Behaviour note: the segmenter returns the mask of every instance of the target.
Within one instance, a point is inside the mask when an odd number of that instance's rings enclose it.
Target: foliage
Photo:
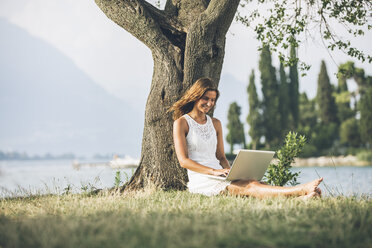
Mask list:
[[[350,61],[346,62],[346,63],[339,65],[338,70],[337,76],[338,80],[338,88],[337,92],[339,93],[343,92],[347,92],[348,90],[347,84],[346,80],[354,76],[355,69],[354,64],[354,62]]]
[[[270,164],[268,169],[265,175],[266,182],[272,185],[283,186],[287,184],[294,185],[298,184],[297,182],[297,178],[299,174],[298,172],[294,173],[290,171],[291,165],[294,161],[294,158],[298,156],[303,148],[306,141],[306,137],[293,132],[289,132],[286,137],[284,146],[281,147],[276,153],[278,161],[278,165]]]
[[[354,118],[351,118],[346,120],[341,124],[340,131],[340,142],[343,144],[348,145],[352,147],[360,147],[361,143],[361,138],[359,130],[359,125],[358,121]]]
[[[291,109],[291,105],[290,101],[291,96],[289,92],[289,86],[287,82],[287,76],[285,72],[284,67],[282,63],[280,63],[279,73],[280,77],[279,84],[279,104],[278,108],[280,120],[280,127],[281,131],[280,133],[281,139],[288,132],[290,128],[289,125],[289,119],[291,111],[287,110]],[[297,107],[298,109],[298,105],[297,103]]]
[[[119,188],[121,183],[121,177],[119,169],[117,172],[116,170],[114,182],[114,186],[115,188]]]
[[[251,10],[249,15],[245,15],[238,11],[237,20],[248,26],[252,26],[257,35],[257,39],[263,43],[262,47],[266,46],[270,46],[272,50],[278,52],[280,60],[287,66],[298,62],[297,57],[288,56],[286,52],[290,46],[297,48],[303,40],[309,36],[314,39],[316,34],[320,36],[324,45],[331,51],[337,49],[347,54],[352,57],[364,62],[366,59],[370,64],[372,61],[372,57],[354,46],[350,41],[343,36],[339,35],[340,29],[344,29],[349,35],[349,37],[359,37],[364,35],[366,30],[372,29],[370,22],[370,15],[372,8],[372,4],[370,0],[352,1],[318,0],[294,1],[290,1],[286,0],[282,1],[258,0],[258,5],[256,9]],[[310,66],[302,61],[300,64],[300,70],[304,71],[309,70]],[[246,0],[240,4],[243,8],[253,0]],[[268,3],[265,8],[264,3]]]
[[[289,97],[288,95],[289,103],[289,107],[291,115],[291,121],[292,119],[291,128],[294,130],[296,130],[298,126],[299,118],[299,88],[298,67],[297,62],[295,59],[297,56],[296,52],[296,48],[292,45],[290,49],[290,57],[295,61],[290,65],[289,72]]]
[[[228,130],[228,133],[226,137],[227,142],[230,144],[230,153],[234,152],[233,151],[233,145],[236,144],[243,144],[243,147],[245,147],[245,142],[244,127],[240,120],[241,109],[239,105],[235,102],[234,102],[230,104],[228,112],[228,122],[227,126]]]
[[[71,193],[72,191],[72,186],[73,185],[69,184],[64,188],[64,192],[62,193],[67,195]]]
[[[336,92],[332,95],[335,97],[335,101],[337,106],[337,117],[340,122],[341,123],[350,118],[355,118],[355,112],[352,108],[351,110],[350,103],[351,93],[347,91],[343,91],[339,93],[336,93]]]
[[[333,90],[331,86],[329,77],[328,75],[326,66],[324,61],[322,61],[321,64],[321,68],[318,77],[317,102],[319,117],[321,122],[325,124],[327,124],[337,122],[337,107],[335,103],[335,100],[332,94]]]
[[[362,94],[360,101],[359,107],[360,109],[360,131],[362,139],[364,142],[369,143],[370,147],[372,144],[372,86],[369,86]]]
[[[301,114],[299,120],[299,124],[298,131],[308,137],[310,137],[311,133],[313,129],[317,123],[317,115],[315,105],[315,99],[313,99],[309,100],[306,93],[304,92],[305,93],[301,93],[299,101],[299,109]]]
[[[326,155],[327,149],[331,148],[335,141],[338,137],[338,125],[335,123],[324,124],[318,123],[314,128],[313,133],[312,131],[311,136],[309,139],[309,143],[317,147],[318,153],[318,155]]]
[[[357,153],[356,157],[357,155],[358,160],[363,161],[372,162],[372,151],[364,150],[366,151],[362,151],[358,153]]]
[[[306,158],[319,156],[320,152],[318,150],[316,146],[310,143],[306,143],[308,144],[305,144],[303,149],[300,155],[301,158]]]
[[[337,105],[338,115],[338,119],[340,123],[345,121],[350,118],[355,117],[356,111],[351,108],[350,104],[352,96],[356,97],[354,92],[349,92],[347,84],[347,79],[354,78],[355,81],[362,83],[363,80],[357,72],[361,69],[355,67],[353,61],[349,61],[340,65],[339,66],[337,75],[338,81],[337,92],[334,92],[335,100]]]
[[[252,70],[249,81],[249,84],[247,88],[249,107],[249,113],[247,117],[247,123],[249,124],[250,128],[248,132],[252,140],[252,149],[257,149],[259,142],[263,132],[262,129],[262,117],[259,111],[260,109],[260,104],[257,93],[255,82],[255,77],[254,70]]]
[[[230,153],[226,153],[225,155],[228,161],[234,161],[235,157],[236,159],[236,154]]]
[[[280,117],[278,113],[279,104],[278,91],[278,85],[276,77],[276,71],[272,64],[271,53],[269,47],[265,46],[262,50],[259,62],[259,66],[263,97],[262,102],[262,109],[264,136],[268,147],[274,147],[279,144],[280,136],[280,126],[277,124],[280,123]]]

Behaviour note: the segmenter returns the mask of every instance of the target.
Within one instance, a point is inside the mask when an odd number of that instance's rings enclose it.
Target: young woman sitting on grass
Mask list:
[[[229,163],[225,156],[221,123],[218,119],[210,117],[207,113],[213,109],[219,96],[219,92],[210,78],[200,78],[194,84],[170,109],[173,113],[174,122],[173,129],[173,135],[177,157],[181,166],[187,169],[189,181],[187,185],[188,189],[191,193],[198,193],[210,196],[222,193],[227,192],[233,195],[250,196],[261,198],[279,196],[294,196],[306,199],[318,196],[322,193],[318,187],[322,180],[322,178],[300,185],[292,187],[283,187],[267,185],[255,180],[222,181],[208,177],[207,175],[225,176],[229,173],[230,167]]]

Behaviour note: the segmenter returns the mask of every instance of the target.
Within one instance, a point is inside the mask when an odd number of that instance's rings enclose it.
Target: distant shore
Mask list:
[[[333,166],[367,166],[372,165],[372,163],[370,162],[364,161],[360,161],[356,156],[350,155],[346,155],[348,156],[323,156],[319,157],[301,158],[296,158],[294,163],[292,163],[293,168],[294,167],[309,167],[316,166],[320,167]]]
[[[339,166],[372,166],[372,162],[358,160],[357,156],[349,155],[344,156],[325,156],[305,158],[295,158],[295,160],[292,164],[293,167],[316,167]],[[139,160],[133,161],[136,159],[132,159],[129,161],[120,161],[111,160],[118,163],[113,164],[109,164],[111,163],[106,161],[102,162],[91,162],[79,163],[74,160],[72,164],[74,168],[78,169],[82,166],[97,166],[102,165],[109,166],[116,169],[121,168],[134,168],[138,166]],[[0,159],[0,161],[38,161],[35,159]],[[228,157],[230,164],[232,164],[236,156],[232,157]],[[273,159],[271,163],[277,164],[276,159]],[[54,160],[61,160],[59,159],[51,159]],[[44,158],[39,160],[45,160]],[[123,166],[120,164],[123,163]]]
[[[344,156],[322,156],[318,157],[300,158],[295,158],[295,159],[294,163],[290,164],[294,167],[319,167],[340,166],[372,166],[372,162],[364,161],[359,160],[356,156],[352,155],[348,155]],[[235,156],[233,157],[227,157],[229,162],[231,166],[235,158]],[[273,159],[270,163],[277,164],[277,159]]]

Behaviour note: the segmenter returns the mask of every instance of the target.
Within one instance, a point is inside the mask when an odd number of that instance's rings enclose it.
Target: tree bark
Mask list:
[[[172,135],[172,129],[173,123],[172,114],[167,111],[198,78],[207,76],[211,78],[218,84],[220,77],[223,62],[225,47],[225,37],[239,4],[239,0],[168,0],[164,10],[160,10],[145,1],[139,0],[95,0],[97,4],[109,18],[129,32],[151,49],[154,63],[154,67],[150,93],[147,100],[140,163],[136,171],[124,189],[139,189],[151,184],[164,189],[185,189],[187,180],[186,170],[181,168],[176,157]]]

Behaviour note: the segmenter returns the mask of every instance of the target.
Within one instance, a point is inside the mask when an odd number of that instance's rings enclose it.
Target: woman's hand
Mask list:
[[[226,177],[227,176],[230,170],[230,168],[225,168],[227,169],[213,169],[212,173],[214,174],[211,174],[215,176],[219,176]]]

